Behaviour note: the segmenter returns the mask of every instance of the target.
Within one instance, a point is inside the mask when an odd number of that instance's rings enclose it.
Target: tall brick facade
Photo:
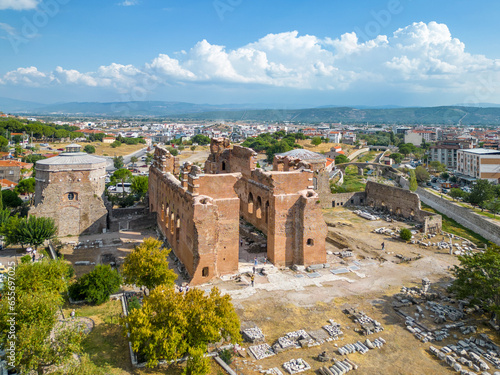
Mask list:
[[[226,139],[213,139],[211,146],[211,153],[206,161],[204,174],[198,166],[185,163],[180,170],[180,180],[178,180],[173,159],[167,150],[158,147],[155,152],[155,160],[150,170],[149,187],[150,210],[157,213],[158,227],[167,239],[176,255],[184,264],[195,285],[218,276],[237,271],[239,255],[239,221],[241,217],[267,236],[267,257],[273,264],[280,266],[299,264],[309,265],[326,262],[325,240],[327,229],[322,216],[318,195],[313,189],[314,172],[305,168],[286,172],[278,171],[265,172],[256,167],[256,155],[253,150],[239,146],[230,147]]]
[[[36,162],[35,207],[30,210],[29,215],[49,217],[53,218],[58,228],[58,236],[100,233],[107,225],[107,210],[104,203],[105,178],[106,160],[101,158],[95,157],[79,151],[79,145],[69,145],[70,152],[61,153],[59,156]]]

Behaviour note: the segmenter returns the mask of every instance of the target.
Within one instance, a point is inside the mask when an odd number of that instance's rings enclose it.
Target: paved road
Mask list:
[[[126,165],[130,163],[131,162],[131,158],[134,156],[138,157],[139,159],[147,153],[147,147],[144,148],[128,155],[124,156],[124,165]],[[113,163],[113,157],[107,156],[108,157],[103,157],[107,159],[107,164],[106,171],[108,172],[112,172],[116,170]]]

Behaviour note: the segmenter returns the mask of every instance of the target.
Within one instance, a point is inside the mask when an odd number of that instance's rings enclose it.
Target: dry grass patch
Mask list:
[[[121,146],[114,148],[110,144],[98,142],[92,142],[88,143],[86,142],[84,143],[78,143],[82,146],[82,150],[86,145],[90,145],[94,146],[96,150],[95,155],[102,156],[112,156],[110,157],[119,156],[125,156],[142,149],[148,146],[144,144],[130,145],[122,144]],[[69,144],[58,143],[49,145],[54,149],[65,148]]]

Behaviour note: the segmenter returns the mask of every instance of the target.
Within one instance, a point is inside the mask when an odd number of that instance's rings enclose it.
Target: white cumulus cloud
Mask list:
[[[51,72],[39,72],[36,67],[22,68],[6,73],[0,80],[1,84],[36,86],[47,85],[75,85],[112,88],[121,93],[134,91],[151,92],[161,86],[176,85],[192,85],[209,83],[220,86],[236,84],[330,91],[345,91],[351,88],[380,87],[409,92],[433,91],[438,92],[473,92],[478,82],[478,75],[488,75],[487,81],[498,82],[500,78],[500,61],[481,55],[468,53],[463,42],[453,37],[446,24],[418,22],[395,31],[390,35],[381,35],[361,43],[355,32],[347,33],[334,38],[322,38],[312,35],[300,35],[297,31],[269,34],[254,42],[232,49],[202,40],[186,51],[169,55],[163,53],[140,67],[116,63],[99,67],[93,72],[82,72],[72,69],[66,70],[60,67]],[[500,84],[488,89],[500,98]]]
[[[118,5],[123,6],[133,6],[138,4],[138,1],[136,0],[124,0],[124,1],[119,3]]]
[[[0,0],[0,10],[10,9],[17,10],[28,10],[35,9],[40,2],[40,0]]]

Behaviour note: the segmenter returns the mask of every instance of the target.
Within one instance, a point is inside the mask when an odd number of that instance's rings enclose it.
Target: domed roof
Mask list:
[[[304,149],[295,149],[284,153],[276,154],[277,156],[281,156],[285,157],[287,156],[295,158],[298,158],[304,161],[321,160],[326,160],[326,157],[324,155]]]
[[[62,153],[57,156],[47,159],[40,160],[36,162],[36,166],[41,165],[65,165],[90,164],[94,164],[107,163],[106,159],[90,155],[86,153],[82,152],[77,152],[73,153]]]
[[[73,143],[65,147],[66,151],[61,153],[57,156],[47,159],[37,161],[36,166],[51,166],[74,165],[91,165],[96,164],[107,163],[106,159],[94,156],[81,151],[81,145]]]

